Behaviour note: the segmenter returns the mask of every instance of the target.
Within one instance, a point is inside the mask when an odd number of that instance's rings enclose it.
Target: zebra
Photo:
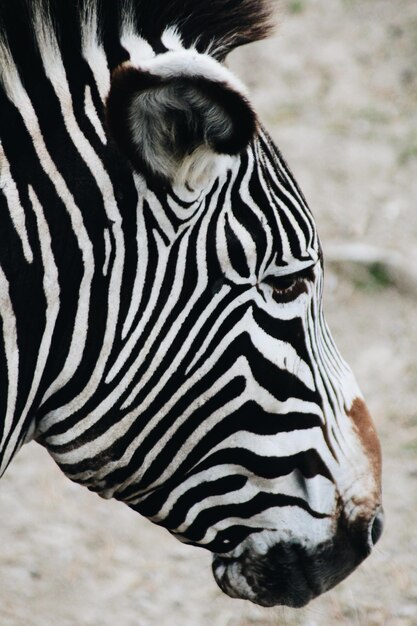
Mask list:
[[[244,85],[224,64],[229,51],[269,35],[273,24],[273,9],[267,0],[0,0],[0,409],[0,473],[4,472],[21,446],[32,439],[44,446],[67,477],[105,498],[116,498],[184,542],[212,552],[214,579],[226,594],[265,606],[286,605],[299,608],[343,579],[370,553],[383,530],[380,447],[373,423],[354,376],[336,348],[322,313],[323,269],[322,250],[312,214],[283,157],[260,122]]]

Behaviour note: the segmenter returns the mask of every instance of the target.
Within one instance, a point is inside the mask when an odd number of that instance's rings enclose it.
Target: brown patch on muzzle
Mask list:
[[[351,409],[347,413],[354,423],[362,444],[370,460],[374,473],[375,478],[380,485],[381,477],[381,448],[377,433],[368,409],[364,401],[360,398],[357,398],[353,401]]]

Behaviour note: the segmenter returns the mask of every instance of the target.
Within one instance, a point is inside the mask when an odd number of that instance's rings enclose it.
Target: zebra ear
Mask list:
[[[181,53],[167,53],[147,63],[147,67],[137,68],[125,63],[114,71],[107,103],[107,127],[118,147],[128,158],[134,168],[141,172],[150,173],[173,183],[186,183],[192,187],[202,178],[210,176],[221,161],[218,155],[236,155],[246,147],[254,135],[257,123],[256,116],[244,94],[240,84],[234,76],[220,64],[205,55],[185,51]]]

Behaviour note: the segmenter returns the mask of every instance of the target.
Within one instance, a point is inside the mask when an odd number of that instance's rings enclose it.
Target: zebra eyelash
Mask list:
[[[314,266],[310,266],[294,273],[281,276],[270,275],[263,278],[263,282],[271,287],[273,291],[273,298],[279,302],[286,302],[294,299],[304,292],[307,292],[307,285],[314,281],[315,275],[314,270]]]

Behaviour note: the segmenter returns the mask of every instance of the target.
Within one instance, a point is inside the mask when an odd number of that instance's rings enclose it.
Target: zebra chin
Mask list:
[[[302,571],[295,572],[293,567],[290,577],[285,566],[282,571],[288,576],[283,573],[274,577],[274,583],[272,589],[270,580],[267,585],[261,586],[259,576],[263,578],[262,566],[255,561],[251,563],[233,559],[228,560],[222,557],[214,556],[212,565],[214,577],[221,590],[227,595],[232,598],[248,600],[263,607],[271,607],[279,605],[283,605],[293,608],[301,608],[310,602],[315,596],[319,595],[320,591],[314,592]]]
[[[384,517],[380,507],[370,519],[358,519],[350,526],[340,520],[333,538],[310,548],[295,542],[281,542],[271,546],[265,554],[256,553],[255,544],[251,545],[235,558],[214,554],[212,566],[214,578],[222,591],[232,598],[245,599],[262,606],[267,607],[282,605],[294,608],[300,608],[308,604],[311,600],[332,588],[353,572],[356,568],[370,553],[382,534]]]

